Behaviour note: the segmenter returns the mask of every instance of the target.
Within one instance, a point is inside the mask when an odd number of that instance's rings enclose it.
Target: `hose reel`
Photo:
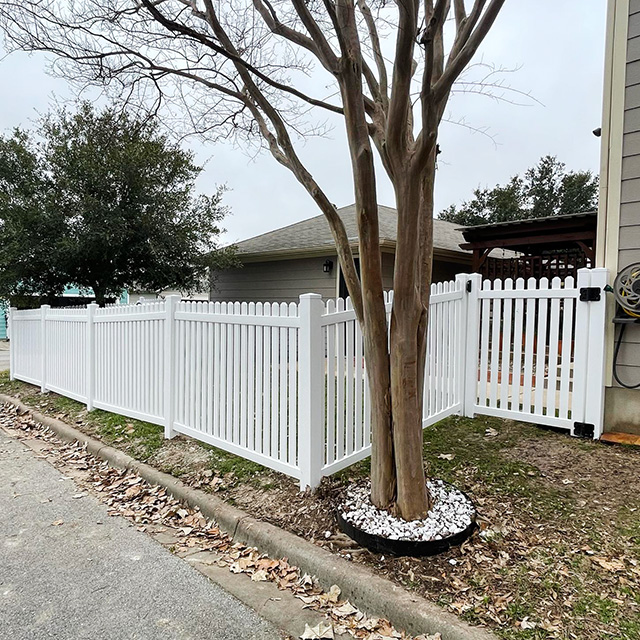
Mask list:
[[[617,362],[620,349],[627,324],[640,323],[640,262],[625,267],[616,277],[612,288],[618,307],[613,322],[621,325],[615,347],[613,363],[613,377],[623,388],[634,389],[640,388],[640,383],[631,386],[621,381],[617,372]]]

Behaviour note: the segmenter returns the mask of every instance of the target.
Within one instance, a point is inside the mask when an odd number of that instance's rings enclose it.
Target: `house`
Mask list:
[[[617,273],[631,264],[640,262],[640,0],[609,0],[608,7],[605,58],[599,210],[598,215],[598,239],[596,249],[596,266],[609,268],[611,285]],[[605,430],[640,434],[640,388],[625,388],[614,377],[614,365],[619,379],[627,386],[640,386],[640,324],[627,324],[616,358],[615,346],[623,326],[608,321],[605,379]],[[613,296],[609,296],[609,319],[613,320],[617,311]]]
[[[0,300],[0,340],[4,340],[7,339],[7,315],[8,309],[7,304]]]
[[[340,268],[331,231],[323,214],[237,243],[238,256],[243,266],[212,273],[211,300],[258,302],[276,301],[296,302],[301,294],[312,292],[321,294],[325,299],[347,296],[346,287]],[[434,219],[434,243],[433,282],[452,280],[457,273],[468,272],[471,265],[471,252],[461,249],[462,235],[453,223]],[[379,219],[384,288],[392,289],[396,240],[397,214],[395,209],[379,205]],[[338,209],[338,213],[343,221],[357,261],[358,239],[355,204]]]

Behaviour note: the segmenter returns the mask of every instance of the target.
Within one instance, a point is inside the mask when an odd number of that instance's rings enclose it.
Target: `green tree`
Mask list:
[[[0,295],[6,296],[28,293],[50,296],[59,295],[66,283],[93,290],[99,304],[128,288],[158,291],[167,288],[192,291],[204,286],[209,267],[221,267],[233,260],[233,251],[217,249],[216,243],[226,208],[221,205],[222,187],[210,196],[194,194],[194,182],[202,169],[194,164],[192,154],[181,149],[159,133],[153,120],[139,120],[113,109],[97,112],[87,103],[83,103],[75,114],[62,111],[44,118],[38,131],[40,142],[36,143],[26,132],[16,131],[9,139],[0,139],[0,184],[3,188],[0,203],[0,225],[2,229],[2,251],[0,255]]]
[[[470,226],[530,218],[535,218],[593,210],[597,207],[598,187],[598,178],[590,171],[575,171],[567,172],[565,165],[552,156],[542,157],[537,165],[527,170],[523,178],[515,176],[505,185],[497,185],[492,189],[476,189],[473,193],[473,198],[458,207],[452,205],[439,214],[439,218],[465,226]]]

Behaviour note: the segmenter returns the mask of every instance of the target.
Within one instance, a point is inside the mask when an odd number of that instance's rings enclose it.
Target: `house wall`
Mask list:
[[[247,263],[242,267],[212,273],[211,301],[267,302],[298,302],[300,295],[306,293],[320,293],[324,299],[336,298],[336,280],[338,273],[338,260],[336,255],[328,255],[322,257]],[[332,271],[328,274],[323,272],[323,264],[327,259],[332,260],[334,265]]]
[[[328,255],[323,257],[246,263],[243,267],[230,269],[213,273],[210,299],[214,301],[267,302],[297,302],[301,294],[310,292],[322,294],[324,300],[336,297],[336,284],[339,273],[338,259],[336,255]],[[454,279],[457,273],[469,272],[469,265],[441,260],[435,258],[433,270],[433,283]],[[385,290],[393,289],[394,254],[384,252],[382,256],[383,286]],[[322,265],[328,258],[335,264],[330,274],[323,273]]]
[[[447,281],[454,280],[457,274],[462,273],[469,273],[471,268],[470,262],[454,262],[448,261],[435,257],[433,262],[432,279],[433,283],[443,282]],[[395,255],[391,253],[383,253],[382,258],[383,282],[383,286],[385,290],[389,290],[393,289],[393,274]]]
[[[603,112],[601,179],[597,257],[597,266],[606,266],[610,271],[611,282],[621,269],[635,262],[640,262],[640,0],[609,0]],[[605,430],[614,431],[640,432],[640,390],[629,390],[622,387],[613,379],[614,348],[621,327],[610,323],[607,329],[608,354],[606,367],[607,387],[605,391]],[[619,377],[627,384],[640,384],[640,325],[628,325],[618,357],[616,369]],[[616,310],[611,296],[609,302],[609,315],[612,319]]]
[[[618,271],[633,263],[640,262],[640,0],[629,0],[629,18],[627,40],[627,56],[624,107],[620,210],[618,253]],[[632,325],[627,327],[618,360],[618,374],[625,383],[640,384],[640,325]]]

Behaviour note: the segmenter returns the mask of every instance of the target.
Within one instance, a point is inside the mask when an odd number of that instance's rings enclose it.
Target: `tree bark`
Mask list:
[[[420,186],[409,175],[397,181],[396,198],[398,213],[398,226],[394,272],[394,302],[390,326],[391,385],[394,453],[397,478],[397,504],[399,512],[405,520],[411,520],[425,517],[431,506],[431,499],[426,487],[423,459],[422,426],[422,376],[419,366],[425,362],[419,353],[420,333],[425,331],[425,312],[421,299],[420,281],[421,269],[419,232],[421,193]]]
[[[336,19],[339,24],[340,44],[342,54],[339,76],[354,181],[360,257],[364,346],[371,401],[372,440],[371,453],[371,500],[378,508],[388,508],[393,504],[396,493],[396,479],[393,461],[390,379],[386,313],[383,292],[381,255],[379,241],[378,206],[373,152],[366,119],[365,101],[362,85],[362,58],[355,14],[355,7],[352,0],[336,0]]]

